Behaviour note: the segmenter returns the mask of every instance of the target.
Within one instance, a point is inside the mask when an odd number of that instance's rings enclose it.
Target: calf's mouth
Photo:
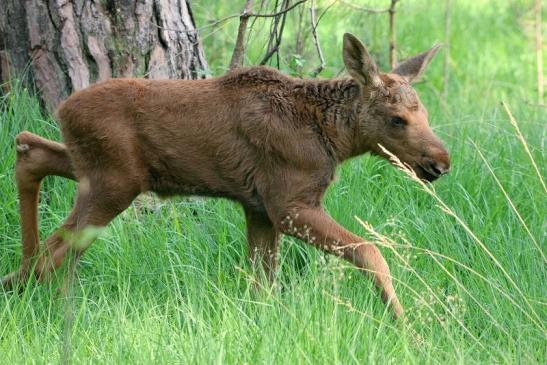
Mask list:
[[[432,182],[438,179],[443,174],[438,172],[431,169],[427,169],[423,167],[423,166],[419,164],[414,164],[413,169],[418,177],[423,180],[425,180],[428,182]]]

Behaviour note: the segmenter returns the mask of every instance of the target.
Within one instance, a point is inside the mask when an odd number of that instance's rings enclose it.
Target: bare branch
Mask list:
[[[391,4],[388,10],[389,14],[389,25],[390,43],[389,47],[390,51],[390,63],[392,70],[397,66],[396,47],[396,23],[395,25],[396,17],[395,19],[396,11],[396,5],[399,0],[391,0]]]
[[[230,71],[242,65],[245,51],[245,37],[247,29],[247,24],[250,17],[259,18],[267,18],[271,17],[275,18],[273,30],[270,36],[268,51],[266,55],[263,59],[260,64],[265,64],[279,49],[286,18],[286,14],[297,6],[307,1],[308,0],[301,0],[289,6],[290,0],[284,0],[280,11],[270,14],[260,14],[252,12],[253,0],[247,0],[244,10],[239,16],[240,20],[240,23],[236,42],[229,67]],[[216,24],[233,17],[234,16],[230,16],[217,21]],[[280,21],[281,25],[278,34],[278,27]],[[273,42],[272,41],[275,37],[275,43],[272,47]]]
[[[316,30],[317,28],[318,22],[316,18],[316,12],[317,10],[315,6],[315,2],[316,1],[312,0],[310,8],[311,26],[311,30],[315,47],[317,51],[320,63],[311,73],[311,77],[315,77],[323,70],[325,66],[325,62],[323,53],[320,44],[319,38]]]
[[[268,50],[266,54],[260,63],[260,65],[266,64],[271,58],[274,54],[278,54],[279,49],[282,39],[286,18],[288,8],[294,8],[294,6],[289,7],[290,0],[283,0],[281,7],[283,10],[276,13],[278,14],[272,24],[271,30],[268,43]],[[277,1],[276,4],[277,7]]]
[[[253,4],[253,0],[247,0],[245,7],[243,11],[240,16],[240,21],[238,33],[231,60],[229,67],[229,70],[232,70],[242,65],[242,60],[245,50],[245,37],[247,26],[249,18],[249,14],[252,10]]]

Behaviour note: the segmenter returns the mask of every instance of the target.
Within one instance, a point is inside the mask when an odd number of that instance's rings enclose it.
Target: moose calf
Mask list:
[[[437,51],[437,47],[409,59],[387,74],[380,73],[363,44],[351,34],[344,34],[343,59],[351,78],[328,80],[305,80],[293,78],[267,67],[242,68],[219,78],[190,81],[178,80],[112,79],[76,92],[59,107],[58,113],[64,144],[57,143],[24,131],[17,136],[16,179],[20,202],[23,254],[20,270],[3,278],[3,286],[9,287],[26,280],[33,271],[40,280],[60,266],[69,249],[78,259],[84,250],[70,247],[63,232],[77,232],[90,225],[105,226],[129,206],[140,193],[151,191],[163,196],[187,194],[229,198],[241,203],[245,213],[251,261],[263,267],[271,279],[275,270],[279,238],[282,233],[294,236],[322,250],[342,256],[370,275],[396,318],[404,311],[395,294],[388,266],[377,247],[339,226],[321,207],[322,197],[332,180],[337,165],[348,159],[368,152],[385,157],[380,144],[414,169],[419,178],[432,181],[449,171],[449,155],[429,126],[427,112],[410,84],[420,76]],[[74,208],[59,231],[45,241],[45,250],[39,250],[37,207],[41,180],[51,174],[79,181]]]

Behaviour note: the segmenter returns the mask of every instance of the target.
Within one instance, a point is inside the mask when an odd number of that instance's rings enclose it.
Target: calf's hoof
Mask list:
[[[13,290],[21,291],[24,285],[28,279],[28,274],[23,273],[19,271],[16,271],[2,277],[0,283],[0,287],[5,291],[15,291]]]

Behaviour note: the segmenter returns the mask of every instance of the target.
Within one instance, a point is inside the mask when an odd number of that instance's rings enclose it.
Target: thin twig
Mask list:
[[[316,11],[315,2],[316,1],[312,0],[310,8],[311,26],[311,30],[314,43],[315,47],[317,51],[320,63],[311,73],[311,77],[315,77],[324,69],[325,65],[325,61],[316,29],[317,29],[318,23],[316,17]]]
[[[446,104],[448,97],[449,73],[449,61],[450,39],[450,26],[451,14],[450,10],[451,6],[451,0],[445,0],[445,27],[444,32],[445,30],[444,53],[444,73],[443,71],[444,76],[443,99],[444,104]]]
[[[538,103],[541,105],[544,101],[544,90],[543,67],[542,42],[542,0],[536,0],[535,9],[536,20],[535,23],[535,37],[537,68],[537,81]]]
[[[301,0],[288,7],[275,13],[269,14],[256,14],[252,13],[248,16],[255,17],[276,17],[280,15],[283,15],[290,11],[299,5],[304,3],[308,1],[309,0]]]
[[[200,42],[215,34],[227,24],[225,24],[221,27],[217,28],[206,34],[201,34],[200,30],[208,28],[206,26],[199,28],[186,31],[179,31],[188,33],[191,31],[200,33],[200,37],[193,42],[191,42],[191,46],[199,46]],[[157,64],[146,72],[143,76],[144,78],[148,78],[152,72],[162,66],[162,64]],[[173,29],[163,28],[154,23],[151,23],[156,26],[160,29],[171,31],[178,31]],[[183,49],[175,54],[175,57],[177,57],[184,53],[187,50]],[[205,68],[203,71],[208,72]]]
[[[236,18],[239,18],[243,16],[248,17],[255,17],[259,18],[274,17],[278,16],[291,10],[297,6],[309,0],[300,0],[288,8],[275,13],[268,14],[252,13],[242,13],[234,14],[212,21],[208,24],[199,28],[186,30],[174,29],[161,26],[154,22],[150,21],[151,24],[156,27],[163,30],[183,33],[198,32],[209,27],[214,27],[229,20]]]
[[[357,10],[373,14],[385,13],[389,12],[389,8],[382,9],[374,8],[370,8],[356,5],[347,1],[342,0],[338,0],[338,2],[351,8],[355,10]]]
[[[338,0],[334,0],[332,3],[325,7],[325,8],[321,13],[317,19],[317,22],[315,23],[319,24],[324,15],[336,4]]]

